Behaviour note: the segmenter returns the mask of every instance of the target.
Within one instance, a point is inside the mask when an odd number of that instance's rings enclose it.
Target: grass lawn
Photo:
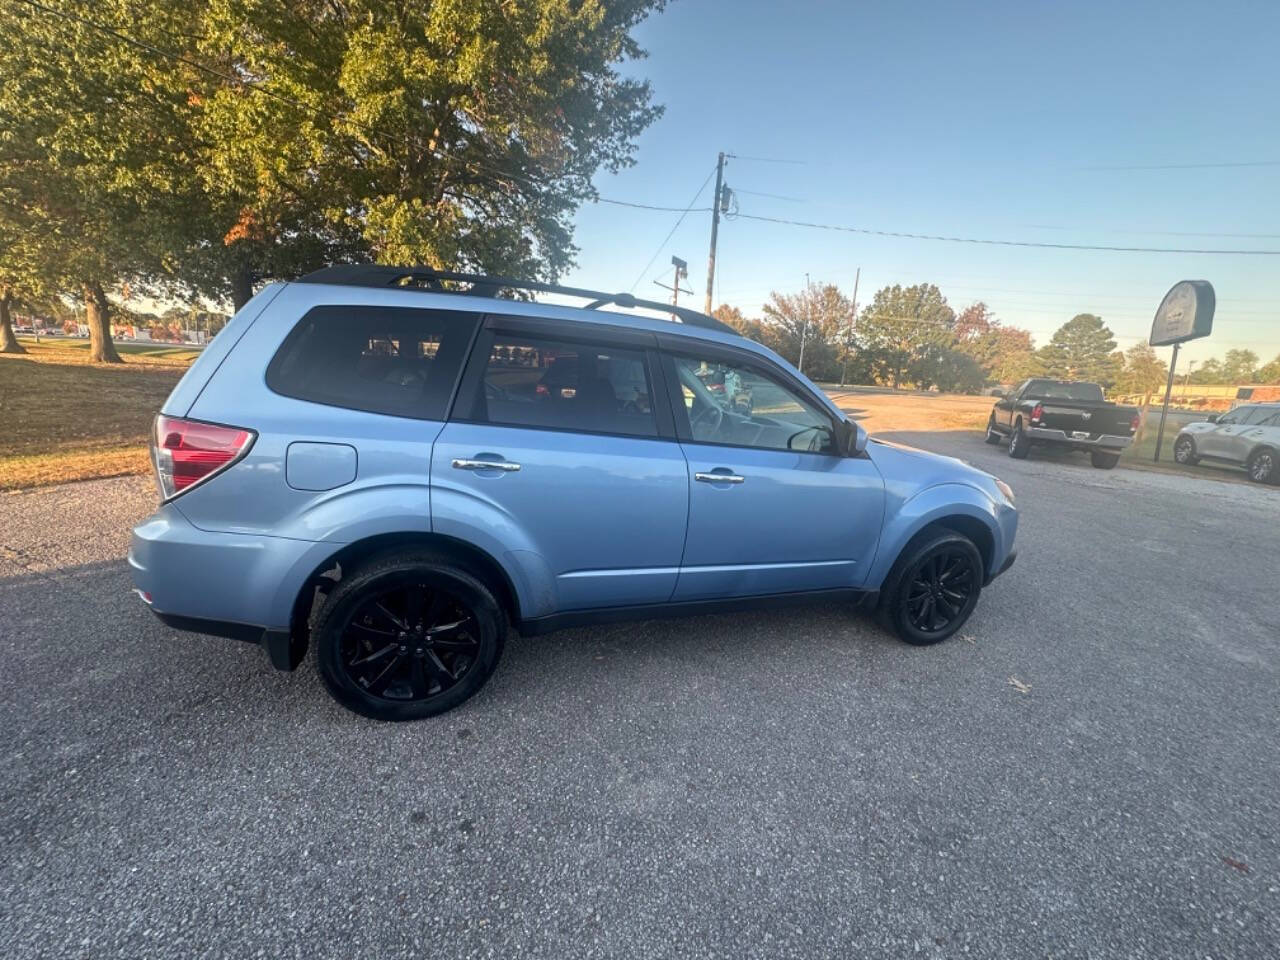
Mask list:
[[[0,354],[0,490],[11,490],[76,480],[146,472],[149,468],[146,446],[153,416],[199,350],[154,344],[116,344],[126,363],[118,365],[89,364],[87,340],[21,338],[28,355]]]

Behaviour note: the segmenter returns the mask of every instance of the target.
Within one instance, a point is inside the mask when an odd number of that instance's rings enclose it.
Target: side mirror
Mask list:
[[[1217,423],[1221,415],[1212,413],[1207,416],[1207,422],[1212,423]]]
[[[868,435],[865,429],[857,422],[846,419],[839,422],[837,429],[837,440],[839,452],[844,456],[848,457],[860,455],[865,451],[868,439]]]

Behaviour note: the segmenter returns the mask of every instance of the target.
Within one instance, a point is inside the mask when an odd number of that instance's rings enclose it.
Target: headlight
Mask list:
[[[997,478],[993,478],[997,487],[1011,506],[1015,505],[1015,496],[1010,486],[1003,481]]]

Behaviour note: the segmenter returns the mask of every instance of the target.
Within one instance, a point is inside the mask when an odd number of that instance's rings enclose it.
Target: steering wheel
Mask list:
[[[711,423],[708,435],[714,435],[719,432],[724,420],[724,410],[713,403],[709,403],[690,417],[690,426],[691,430],[703,424],[704,421],[710,422],[713,415],[715,423]]]

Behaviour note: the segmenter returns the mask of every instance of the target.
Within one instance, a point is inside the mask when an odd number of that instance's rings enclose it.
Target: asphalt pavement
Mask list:
[[[0,635],[4,773],[0,803],[0,957],[1100,957],[1275,958],[1280,952],[1280,491],[1161,473],[1092,470],[1085,458],[1010,460],[976,435],[948,433],[903,438],[990,469],[1015,487],[1021,512],[1018,564],[986,591],[965,634],[935,648],[908,648],[845,608],[737,614],[583,629],[511,643],[490,685],[459,711],[414,725],[380,725],[345,712],[326,696],[310,662],[293,675],[274,672],[256,647],[167,630],[128,592],[127,531],[155,502],[149,478],[97,481],[0,497]]]

